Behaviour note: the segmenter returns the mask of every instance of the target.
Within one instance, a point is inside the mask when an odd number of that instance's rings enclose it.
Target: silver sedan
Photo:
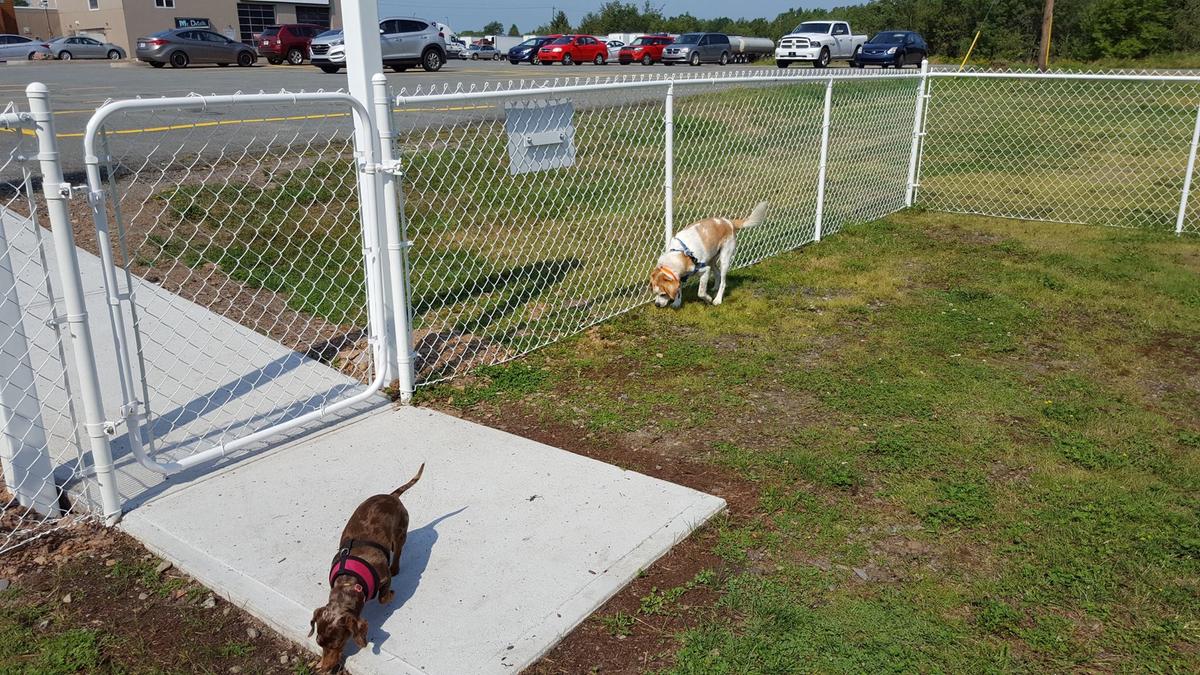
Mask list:
[[[125,58],[125,52],[120,46],[107,42],[102,42],[86,36],[66,36],[54,38],[48,43],[55,59],[68,60],[79,58],[86,59],[102,59],[117,60]]]
[[[9,60],[31,60],[39,58],[49,58],[51,54],[48,43],[41,40],[33,40],[24,36],[12,34],[0,34],[0,61]]]

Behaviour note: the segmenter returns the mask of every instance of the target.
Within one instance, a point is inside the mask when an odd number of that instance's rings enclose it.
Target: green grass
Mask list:
[[[1100,670],[1194,672],[1200,667],[1200,465],[1199,300],[1200,242],[1149,231],[997,220],[912,211],[846,229],[835,238],[734,273],[725,305],[713,309],[689,297],[681,311],[639,309],[517,362],[480,371],[470,380],[420,392],[424,401],[480,413],[517,412],[615,445],[630,444],[722,468],[755,486],[758,507],[715,524],[714,550],[733,571],[707,581],[720,591],[719,611],[678,637],[672,673],[944,671]],[[641,598],[637,614],[646,618],[687,611],[687,587],[656,588]],[[613,635],[640,630],[640,623],[613,616],[601,620]]]

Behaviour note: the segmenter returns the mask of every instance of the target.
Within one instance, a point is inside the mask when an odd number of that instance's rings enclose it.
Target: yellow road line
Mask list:
[[[279,122],[337,118],[349,117],[349,112],[336,113],[250,118],[227,120],[217,120],[139,128],[119,129],[108,132],[115,135],[126,135],[146,133],[158,133],[177,130],[185,130],[198,128]],[[468,105],[466,106],[450,106],[431,108],[393,108],[393,112],[403,113],[460,111],[491,108],[491,105]],[[80,138],[84,136],[84,132],[57,133],[56,138]],[[95,110],[61,111],[55,114],[91,113]],[[21,133],[28,136],[35,136],[34,131],[22,128]],[[14,129],[0,129],[0,132],[14,132]]]

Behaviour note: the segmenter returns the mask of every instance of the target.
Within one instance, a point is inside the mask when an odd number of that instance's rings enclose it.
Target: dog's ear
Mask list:
[[[312,637],[316,629],[317,622],[323,614],[325,607],[321,607],[315,610],[310,621],[310,630],[307,635],[307,637]]]
[[[360,617],[350,616],[351,624],[350,633],[356,645],[361,649],[365,649],[367,646],[368,623]]]

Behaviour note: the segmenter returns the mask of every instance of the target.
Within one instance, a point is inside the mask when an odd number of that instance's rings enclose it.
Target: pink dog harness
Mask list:
[[[374,542],[350,539],[342,543],[333,560],[329,577],[331,587],[337,578],[343,576],[350,576],[357,581],[364,593],[366,601],[375,598],[380,585],[378,576],[375,567],[360,557],[351,554],[351,550],[356,547],[366,546],[374,548],[384,554],[387,566],[391,564],[391,552],[386,548]]]

